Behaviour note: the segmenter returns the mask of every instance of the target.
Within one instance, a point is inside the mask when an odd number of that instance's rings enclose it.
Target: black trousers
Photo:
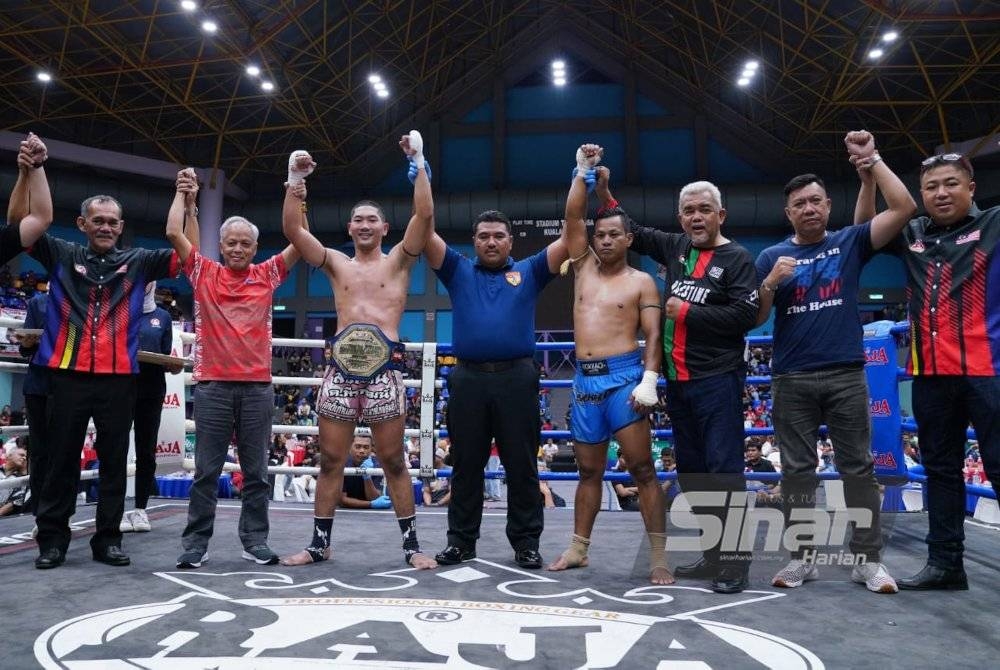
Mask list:
[[[156,466],[156,449],[165,393],[165,383],[162,388],[143,388],[135,401],[134,426],[136,461],[135,486],[135,508],[145,509],[149,498],[156,488],[155,476]]]
[[[447,425],[451,442],[453,469],[451,484],[452,497],[448,512],[448,544],[468,549],[474,548],[479,537],[483,507],[484,470],[490,454],[491,442],[495,439],[506,476],[508,491],[506,536],[514,550],[537,549],[543,527],[543,501],[539,487],[537,457],[541,426],[538,398],[539,386],[538,368],[531,358],[515,360],[509,369],[491,372],[474,369],[460,362],[453,368],[448,380],[449,402]]]
[[[38,503],[36,520],[38,528],[37,542],[41,552],[51,548],[67,549],[71,538],[68,522],[74,512],[80,473],[80,454],[86,435],[88,421],[93,418],[98,438],[95,444],[100,462],[99,499],[96,516],[96,531],[90,543],[95,552],[121,543],[121,534],[119,528],[124,509],[129,439],[129,429],[132,423],[136,389],[136,375],[102,375],[64,371],[52,371],[48,427],[50,466]]]
[[[48,418],[47,411],[48,395],[24,394],[26,416],[29,426],[29,489],[31,493],[28,503],[29,509],[33,514],[37,513],[38,499],[43,487],[49,468],[49,452],[52,448],[49,443],[47,427]]]

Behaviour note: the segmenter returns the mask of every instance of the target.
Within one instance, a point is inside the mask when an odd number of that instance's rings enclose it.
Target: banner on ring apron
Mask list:
[[[156,474],[168,474],[181,470],[185,447],[185,395],[184,372],[177,374],[165,373],[166,391],[163,404],[156,448]],[[180,325],[175,323],[172,330],[171,356],[184,357],[183,346],[180,337]],[[130,453],[134,458],[134,433],[130,431]]]

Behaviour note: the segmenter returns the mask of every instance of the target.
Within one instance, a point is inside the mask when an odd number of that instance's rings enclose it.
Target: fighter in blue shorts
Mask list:
[[[577,151],[577,166],[566,204],[565,237],[575,275],[574,320],[577,372],[574,381],[571,421],[580,480],[575,499],[574,533],[568,549],[548,568],[553,571],[587,566],[591,532],[601,503],[608,442],[615,437],[638,489],[640,509],[649,539],[650,581],[655,584],[673,583],[665,558],[665,504],[652,461],[650,427],[645,415],[658,401],[656,386],[661,359],[661,313],[659,292],[651,276],[628,266],[626,258],[632,236],[628,214],[617,207],[597,212],[591,246],[588,242],[585,224],[587,185],[594,182],[601,148],[586,144]],[[640,353],[635,333],[641,328],[649,345]]]

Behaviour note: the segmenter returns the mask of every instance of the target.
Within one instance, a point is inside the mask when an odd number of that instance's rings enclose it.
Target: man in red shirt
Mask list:
[[[971,162],[957,153],[930,157],[921,164],[920,189],[927,215],[912,219],[896,239],[892,251],[900,255],[906,267],[911,346],[906,368],[913,375],[912,398],[922,459],[927,476],[928,535],[928,564],[913,577],[897,580],[901,589],[930,589],[967,590],[968,584],[963,562],[966,490],[962,470],[967,431],[970,421],[976,431],[984,467],[995,492],[1000,493],[1000,261],[1000,206],[981,211],[973,200],[976,186]]]
[[[257,250],[258,228],[242,217],[230,217],[219,228],[223,263],[202,256],[197,247],[199,242],[196,201],[197,181],[191,168],[179,172],[176,194],[168,215],[166,235],[176,251],[194,290],[195,337],[194,390],[194,417],[196,425],[195,476],[190,495],[188,522],[182,536],[183,552],[175,564],[182,569],[198,568],[206,559],[208,543],[213,533],[219,477],[226,459],[231,436],[235,433],[239,461],[244,477],[239,533],[245,559],[264,565],[276,564],[279,558],[267,545],[269,528],[268,511],[270,492],[267,480],[267,451],[274,410],[271,377],[271,318],[273,293],[300,257],[292,245],[258,265],[251,263]]]

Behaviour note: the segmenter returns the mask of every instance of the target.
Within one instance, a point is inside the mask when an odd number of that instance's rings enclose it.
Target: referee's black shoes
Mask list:
[[[523,549],[515,551],[514,559],[518,566],[527,569],[540,569],[542,566],[542,558],[539,552],[535,549]]]
[[[466,549],[453,545],[448,545],[444,550],[440,552],[435,556],[435,560],[442,565],[454,565],[462,562],[471,560],[476,558],[476,554],[475,549]]]

